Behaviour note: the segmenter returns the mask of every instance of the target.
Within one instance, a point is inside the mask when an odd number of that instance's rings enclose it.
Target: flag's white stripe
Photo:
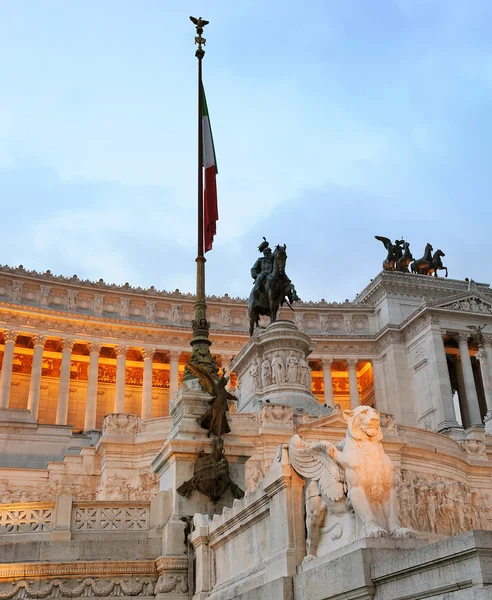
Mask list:
[[[203,161],[205,169],[215,165],[214,151],[210,126],[208,115],[204,115],[202,118],[203,136]]]

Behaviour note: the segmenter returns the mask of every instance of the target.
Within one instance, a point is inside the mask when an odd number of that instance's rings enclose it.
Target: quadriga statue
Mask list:
[[[291,464],[298,474],[307,479],[306,496],[307,560],[314,558],[317,552],[321,529],[324,524],[326,514],[341,515],[353,509],[363,523],[367,537],[383,537],[404,538],[413,537],[412,531],[399,525],[397,499],[394,484],[394,468],[381,443],[382,435],[379,413],[371,407],[360,406],[353,410],[345,410],[342,415],[348,424],[347,433],[343,441],[335,445],[327,441],[323,441],[307,444],[297,434],[293,436],[289,444],[289,456]]]

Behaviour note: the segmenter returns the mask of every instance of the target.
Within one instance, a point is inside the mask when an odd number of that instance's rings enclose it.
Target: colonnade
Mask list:
[[[100,351],[104,344],[98,341],[87,341],[89,361],[85,408],[84,431],[96,429],[96,415],[98,391],[98,378]],[[73,338],[61,338],[61,362],[55,423],[66,426],[69,406],[70,380],[72,353],[75,342]],[[37,420],[39,410],[44,346],[49,336],[45,335],[35,334],[31,337],[33,348],[32,363],[27,406],[33,417]],[[19,332],[7,328],[3,334],[5,339],[3,362],[0,377],[0,408],[8,408],[12,376],[15,343]],[[116,363],[116,371],[113,406],[113,413],[124,413],[126,361],[130,346],[123,344],[115,345]],[[141,416],[144,420],[152,417],[152,366],[156,348],[144,347],[140,349],[143,359],[143,370]],[[360,404],[356,369],[359,361],[355,358],[335,360],[345,360],[348,372],[350,405],[353,409]],[[335,404],[332,375],[332,366],[334,358],[322,359],[324,386],[324,403],[332,408]],[[170,400],[177,395],[179,383],[179,363],[181,352],[176,350],[168,351],[170,360],[169,371],[170,375],[169,388]],[[229,375],[234,355],[221,355],[222,366]]]
[[[321,360],[322,364],[324,387],[324,403],[328,406],[334,408],[334,396],[332,370],[332,366],[334,362],[345,362],[347,367],[349,388],[350,408],[353,409],[360,405],[360,397],[358,388],[357,371],[357,366],[359,362],[358,358],[337,359],[331,358],[326,358]]]
[[[84,430],[88,431],[96,429],[96,416],[98,389],[98,378],[100,351],[104,344],[97,341],[89,341],[88,345],[89,355],[89,364],[85,407]],[[61,362],[55,424],[66,425],[68,416],[72,352],[75,340],[71,338],[61,338]],[[49,336],[34,334],[32,338],[33,350],[27,408],[37,421],[38,417],[41,389],[41,382],[44,346]],[[13,369],[14,349],[18,332],[8,328],[4,333],[4,351],[0,382],[0,408],[8,409]],[[157,348],[140,347],[143,358],[143,376],[141,416],[145,419],[150,418],[152,409],[152,361]],[[116,355],[116,376],[113,412],[124,412],[125,391],[126,360],[130,345],[117,345],[115,349]],[[177,393],[179,384],[179,360],[182,352],[170,350],[170,398],[174,398]],[[227,363],[229,365],[232,357],[227,357]]]
[[[469,344],[471,333],[461,332],[453,336],[458,344],[459,355],[447,355],[455,362],[460,409],[464,428],[483,425],[478,393],[476,385],[470,353]],[[479,363],[483,385],[488,418],[492,417],[492,336],[480,335],[479,350],[475,356]]]

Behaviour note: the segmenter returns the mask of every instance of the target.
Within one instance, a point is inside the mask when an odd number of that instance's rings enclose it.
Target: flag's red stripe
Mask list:
[[[218,218],[217,192],[216,187],[216,170],[215,165],[205,169],[204,211],[204,240],[205,252],[210,251],[212,248],[214,237],[216,233],[216,222]]]

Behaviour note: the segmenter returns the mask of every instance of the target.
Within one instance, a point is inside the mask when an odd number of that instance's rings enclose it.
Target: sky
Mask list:
[[[258,255],[257,247],[265,235],[272,245],[287,244],[287,271],[304,301],[353,299],[380,270],[387,251],[374,235],[406,239],[415,258],[421,258],[427,241],[446,252],[443,260],[452,278],[492,282],[492,206],[491,202],[492,146],[492,2],[485,0],[308,0],[303,3],[286,0],[209,0],[205,2],[154,0],[0,0],[0,264],[122,284],[185,292],[195,290],[196,222],[196,64],[192,15],[208,19],[203,72],[218,164],[219,221],[213,250],[207,254],[207,294],[246,297],[251,289],[250,269]]]

